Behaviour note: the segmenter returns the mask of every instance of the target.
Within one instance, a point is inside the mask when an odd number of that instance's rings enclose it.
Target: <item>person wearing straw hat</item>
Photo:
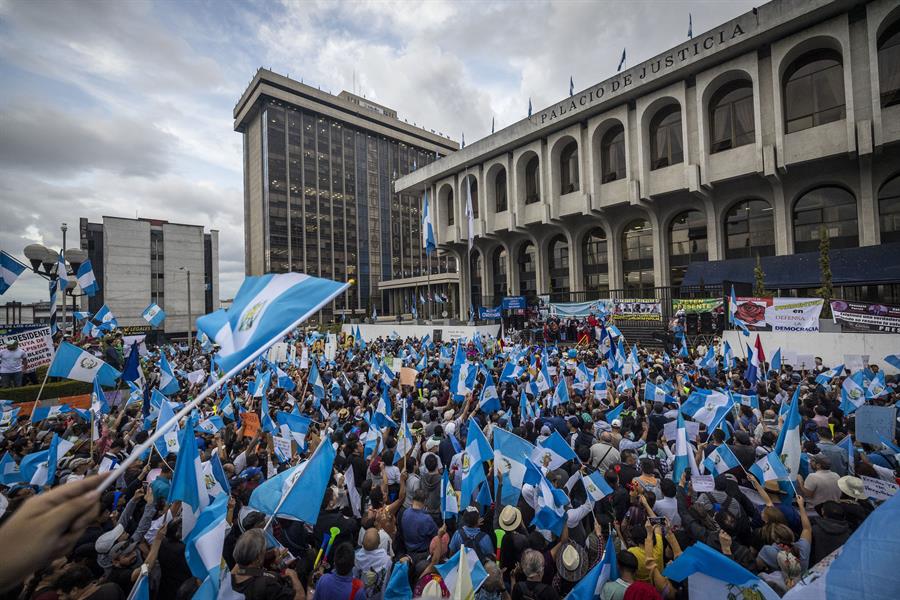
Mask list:
[[[554,580],[554,585],[561,596],[565,596],[573,588],[576,583],[582,579],[589,569],[589,563],[587,553],[581,545],[569,540],[563,546],[556,556],[557,577]]]
[[[841,492],[841,496],[838,501],[843,507],[845,517],[852,531],[856,529],[874,509],[865,490],[863,480],[858,477],[848,475],[838,479],[838,487]]]

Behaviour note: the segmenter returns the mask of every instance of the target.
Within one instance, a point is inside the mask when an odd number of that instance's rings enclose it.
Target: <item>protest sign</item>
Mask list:
[[[887,500],[896,494],[900,487],[895,483],[863,475],[861,478],[863,482],[865,491],[869,498],[873,498],[876,500]]]
[[[414,386],[415,382],[418,372],[416,369],[408,367],[403,367],[400,371],[400,384],[403,386]]]
[[[292,457],[291,439],[286,437],[278,436],[272,436],[275,451],[288,460]]]
[[[864,403],[855,413],[855,433],[857,442],[880,445],[882,439],[893,439],[896,406],[876,406]]]
[[[695,313],[705,313],[712,312],[722,307],[723,303],[723,298],[698,298],[696,299],[672,299],[672,307],[674,312],[682,310],[686,313],[694,314]]]
[[[244,437],[255,437],[260,427],[260,421],[259,416],[255,413],[249,411],[241,414],[244,431],[243,432]]]
[[[284,342],[277,342],[268,350],[268,360],[275,363],[286,362],[288,350],[288,344]]]
[[[661,306],[661,302],[657,299],[613,299],[608,310],[612,317],[618,320],[661,320],[662,315]]]
[[[501,306],[495,307],[479,307],[479,319],[485,320],[490,319],[501,319]]]
[[[710,475],[691,475],[691,484],[693,491],[698,493],[705,492],[711,492],[715,490],[714,476]]]
[[[48,365],[53,361],[54,349],[49,325],[45,327],[30,325],[24,325],[20,327],[8,329],[4,332],[2,342],[4,346],[10,340],[17,341],[20,349],[24,351],[26,356],[27,372],[32,372],[39,367]]]
[[[685,425],[688,437],[691,441],[696,440],[699,430],[700,425],[699,422],[686,420]],[[665,423],[664,430],[664,435],[667,440],[675,440],[676,436],[677,425],[675,420]]]
[[[896,306],[861,302],[850,302],[842,300],[833,300],[831,305],[834,322],[841,325],[842,330],[883,332],[888,333],[900,333],[900,306]]]
[[[772,298],[738,297],[735,316],[743,322],[751,330],[760,331],[819,332],[819,318],[824,301],[819,298]]]

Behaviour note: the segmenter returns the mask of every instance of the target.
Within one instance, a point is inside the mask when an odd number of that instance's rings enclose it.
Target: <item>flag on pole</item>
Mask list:
[[[148,569],[147,565],[141,565],[141,571],[139,577],[135,582],[126,600],[150,600]]]
[[[57,298],[58,287],[56,281],[51,279],[48,283],[49,287],[49,311],[50,309],[49,319],[51,332],[51,336],[55,336],[58,331],[57,314],[58,307]]]
[[[218,592],[221,570],[223,546],[228,526],[226,519],[228,508],[229,494],[219,494],[212,503],[201,511],[192,530],[184,541],[186,561],[193,575],[202,582],[197,594],[201,598],[206,597],[204,589]]]
[[[449,477],[449,469],[444,469],[442,481],[441,496],[441,507],[442,517],[444,520],[454,518],[459,514],[459,505],[457,495],[450,482]]]
[[[85,294],[90,297],[94,297],[100,289],[99,285],[95,277],[90,260],[87,260],[79,266],[76,276],[77,281],[83,292]]]
[[[716,390],[710,390],[698,389],[692,392],[682,406],[682,412],[696,421],[704,423],[708,428],[721,419],[724,414],[731,408],[732,402],[726,393]]]
[[[858,371],[849,377],[845,378],[841,387],[841,400],[840,409],[846,414],[852,413],[865,403],[866,399],[866,391],[863,371]]]
[[[602,588],[608,581],[616,581],[619,576],[617,565],[614,536],[610,535],[607,539],[602,559],[575,585],[566,597],[566,600],[592,600],[601,597]]]
[[[528,103],[528,117],[530,118],[532,115],[532,102],[530,97],[529,96]]]
[[[623,50],[620,61],[617,68],[617,72],[621,71],[625,63],[626,57],[626,50],[624,47]]]
[[[220,347],[215,360],[221,369],[227,372],[258,352],[314,314],[346,289],[349,285],[296,273],[285,273],[246,277],[235,298],[231,307],[227,310],[220,309],[197,319],[197,327]]]
[[[692,16],[690,12],[689,13],[689,17],[688,38],[692,40],[693,35],[692,30]]]
[[[460,550],[447,561],[435,566],[450,594],[451,600],[471,600],[487,578],[487,574],[479,559],[475,550],[462,545]]]
[[[770,452],[755,463],[747,471],[753,475],[762,486],[768,481],[789,481],[790,475],[776,452]]]
[[[468,428],[466,445],[463,450],[462,463],[461,491],[460,508],[468,507],[477,488],[486,478],[483,466],[485,462],[494,458],[493,450],[480,428],[477,421],[470,417],[468,423]]]
[[[577,456],[572,448],[559,433],[555,428],[550,437],[539,443],[532,452],[531,459],[536,465],[553,470],[560,468],[563,464],[571,460],[572,461],[578,462]]]
[[[114,387],[121,373],[103,361],[89,353],[67,342],[62,342],[54,357],[49,370],[49,376],[59,377],[91,383],[96,379],[103,385],[110,387]]]
[[[423,241],[423,246],[426,252],[426,256],[430,256],[436,249],[436,242],[434,234],[434,227],[429,205],[428,199],[427,189],[423,196],[423,207],[422,211],[423,217],[422,225]]]
[[[160,306],[155,303],[151,303],[142,313],[142,317],[153,327],[158,327],[166,317],[166,313]]]
[[[494,462],[495,476],[502,476],[504,481],[501,500],[504,505],[515,505],[519,500],[524,481],[527,462],[535,449],[534,445],[518,436],[505,430],[497,428],[493,433]]]
[[[177,393],[180,389],[180,385],[175,376],[174,372],[165,355],[166,354],[161,352],[159,364],[160,377],[158,387],[159,391],[163,394],[172,394]]]
[[[726,444],[719,444],[702,463],[708,472],[715,476],[719,476],[730,470],[740,466],[740,462],[731,450]]]
[[[209,497],[206,489],[201,461],[197,449],[196,437],[191,419],[187,419],[184,426],[179,435],[179,448],[167,502],[171,503],[181,499],[183,507],[182,524],[182,539],[186,538],[194,528],[201,511],[209,505]]]
[[[571,98],[572,97],[574,93],[574,83],[573,78],[570,74],[569,90],[569,94]]]
[[[479,409],[486,414],[502,410],[497,389],[492,376],[487,369],[483,369],[485,380],[479,403]]]
[[[466,214],[468,229],[468,250],[471,251],[473,247],[475,235],[475,225],[471,191],[471,178],[466,177]]]
[[[663,572],[664,576],[674,581],[682,581],[688,578],[688,590],[691,598],[752,598],[760,600],[776,600],[780,597],[761,579],[720,552],[701,542],[696,542],[685,550],[682,554],[668,565]]]
[[[4,294],[25,270],[27,267],[23,264],[4,251],[0,251],[0,295]]]
[[[57,268],[58,284],[59,290],[64,291],[68,285],[68,279],[66,265],[64,255],[61,250],[58,255]]]

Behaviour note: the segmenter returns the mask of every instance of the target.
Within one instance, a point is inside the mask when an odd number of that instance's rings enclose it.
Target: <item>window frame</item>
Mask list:
[[[648,131],[650,136],[650,171],[656,170],[683,163],[684,159],[684,151],[683,120],[681,106],[679,102],[672,102],[658,109],[651,119]],[[658,131],[664,128],[667,133],[665,140],[665,157],[661,153],[662,149],[658,147]],[[680,149],[676,155],[672,147],[672,133],[676,133],[680,143]],[[677,121],[667,122],[664,121],[677,114]]]
[[[794,133],[841,120],[846,119],[846,90],[844,84],[844,72],[843,57],[841,53],[829,48],[819,48],[809,51],[796,58],[785,71],[781,84],[783,103],[782,115],[785,134]],[[826,107],[819,106],[820,98],[814,91],[820,86],[816,85],[827,77],[825,73],[831,72],[828,76],[835,72],[836,68],[840,73],[836,81],[840,86],[842,103]],[[805,79],[809,79],[809,100],[813,112],[789,118],[789,109],[794,102],[801,102],[800,98],[792,100],[789,94],[789,84],[799,85]],[[831,60],[835,64],[799,75],[797,73],[817,62],[821,62]],[[803,126],[797,122],[809,118],[809,124]],[[828,113],[838,111],[839,115],[835,117]]]

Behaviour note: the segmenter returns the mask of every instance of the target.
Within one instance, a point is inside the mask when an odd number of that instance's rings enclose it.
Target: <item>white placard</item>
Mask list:
[[[302,349],[300,364],[300,369],[309,369],[309,352],[308,348],[304,345]]]
[[[336,353],[336,344],[330,341],[325,343],[324,350],[325,357],[327,361],[333,361],[335,357]]]
[[[273,444],[277,453],[288,460],[292,457],[291,444],[292,439],[280,436],[273,436]]]
[[[288,353],[288,344],[284,342],[277,342],[268,350],[268,360],[275,363],[280,363],[286,361]]]
[[[782,362],[787,365],[794,367],[797,365],[797,361],[798,355],[796,351],[782,349]]]
[[[710,475],[692,475],[690,480],[694,492],[711,492],[715,490],[714,476]]]
[[[399,374],[403,366],[403,362],[401,358],[393,358],[392,365],[392,369],[391,369],[394,374]]]
[[[865,491],[869,497],[878,500],[888,500],[897,493],[900,488],[896,483],[891,482],[880,479],[867,476],[862,476]]]
[[[844,354],[844,367],[852,372],[864,369],[869,363],[869,355]]]
[[[815,366],[815,358],[813,355],[803,354],[798,354],[796,360],[794,367],[799,370],[812,370]]]
[[[700,423],[693,421],[685,421],[685,426],[689,441],[695,441],[699,432]],[[666,440],[674,440],[676,436],[677,426],[677,421],[673,420],[665,424],[664,429],[664,433]]]

